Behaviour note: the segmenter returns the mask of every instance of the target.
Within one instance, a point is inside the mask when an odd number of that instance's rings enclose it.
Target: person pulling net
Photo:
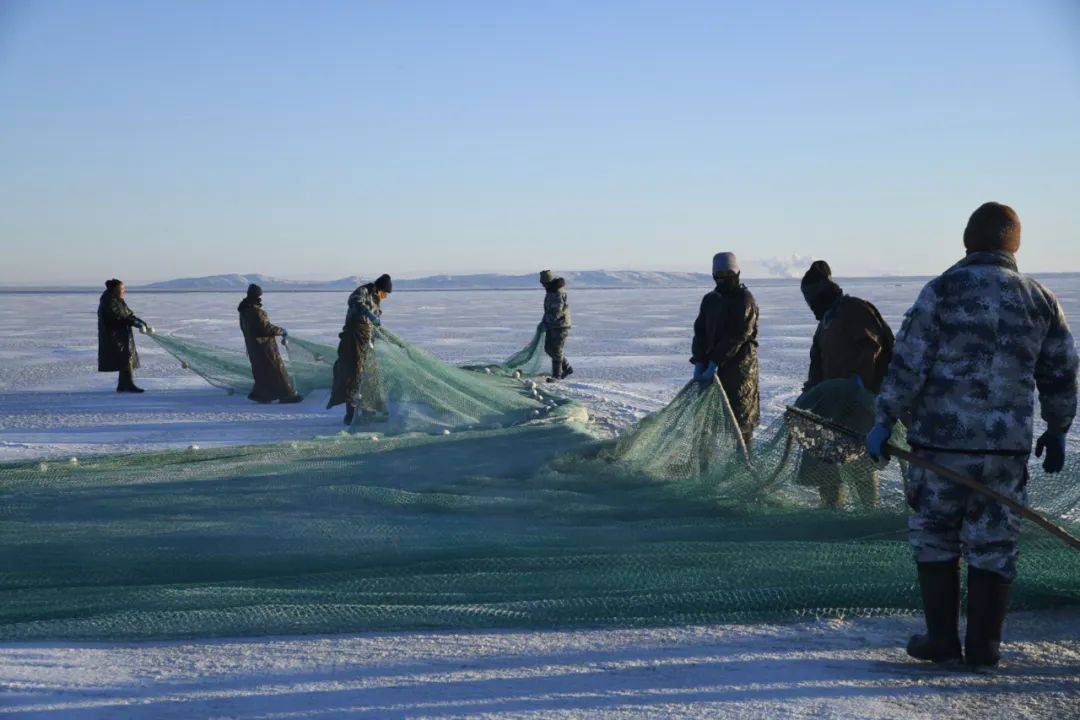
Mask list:
[[[327,409],[343,403],[346,407],[343,423],[347,426],[352,424],[357,408],[361,410],[365,421],[369,422],[385,416],[386,410],[379,384],[378,364],[373,351],[374,329],[381,325],[381,303],[392,293],[392,278],[384,273],[373,282],[362,285],[352,292],[347,302],[347,313],[338,346],[333,371],[333,382]]]

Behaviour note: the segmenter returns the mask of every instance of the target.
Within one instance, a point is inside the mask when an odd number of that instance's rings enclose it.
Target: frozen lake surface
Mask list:
[[[811,622],[797,625],[715,626],[625,631],[409,633],[168,643],[25,643],[0,646],[0,718],[130,718],[559,717],[861,717],[865,718],[1022,717],[1066,718],[1080,716],[1080,611],[1021,614],[1009,620],[1006,667],[990,677],[938,670],[908,662],[901,645],[919,623],[910,617]],[[96,294],[0,294],[0,460],[183,446],[265,442],[333,433],[340,429],[340,409],[325,410],[325,391],[292,406],[262,406],[210,387],[146,339],[137,335],[143,366],[136,378],[149,392],[140,397],[115,394],[115,374],[96,374]],[[570,288],[575,327],[567,350],[577,372],[563,391],[585,403],[599,423],[614,431],[664,404],[688,378],[691,325],[704,289],[574,291]],[[387,328],[451,363],[501,360],[525,344],[539,318],[543,292],[397,292],[385,305]],[[794,281],[749,281],[761,308],[761,379],[766,421],[797,395],[805,372],[814,323]],[[129,305],[161,332],[176,332],[239,349],[235,294],[131,293]],[[272,320],[298,336],[333,342],[344,318],[344,293],[280,293],[264,298]],[[875,302],[895,329],[924,280],[868,279],[844,282],[845,290]],[[1046,277],[1072,319],[1080,318],[1080,276]]]

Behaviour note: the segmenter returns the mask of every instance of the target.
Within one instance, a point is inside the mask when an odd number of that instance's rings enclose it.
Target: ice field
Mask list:
[[[910,618],[838,619],[798,624],[718,625],[632,630],[368,633],[344,636],[129,643],[13,643],[0,646],[0,716],[29,717],[454,717],[468,715],[656,717],[792,717],[1071,716],[1080,710],[1080,611],[1019,613],[1007,626],[1007,667],[991,678],[935,671],[906,662],[901,642],[918,623]],[[147,395],[121,397],[112,392],[116,376],[96,373],[96,296],[86,294],[0,295],[0,460],[83,457],[105,452],[307,439],[340,431],[340,408],[325,411],[325,390],[295,406],[261,406],[209,386],[148,340],[137,336],[143,367],[136,376]],[[689,330],[703,289],[571,291],[575,328],[567,349],[577,374],[559,390],[586,405],[596,424],[612,434],[666,403],[689,377]],[[538,320],[542,291],[397,293],[385,304],[385,323],[398,334],[453,364],[498,360],[521,348]],[[750,281],[761,309],[761,376],[765,423],[799,394],[814,323],[794,281]],[[134,311],[162,332],[179,331],[241,349],[233,294],[131,294],[128,299]],[[298,336],[332,342],[340,326],[345,298],[333,293],[268,294],[264,303],[273,321]],[[874,301],[895,329],[922,281],[881,279],[842,282],[847,291]],[[1076,325],[1080,316],[1080,277],[1047,277]],[[1069,445],[1075,453],[1078,435],[1074,428]]]

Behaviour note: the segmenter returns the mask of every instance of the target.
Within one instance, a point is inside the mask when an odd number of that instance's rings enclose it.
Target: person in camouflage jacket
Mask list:
[[[381,326],[381,303],[392,291],[392,281],[389,275],[384,274],[375,281],[356,288],[348,299],[346,319],[339,340],[337,358],[333,370],[333,382],[327,408],[344,403],[346,407],[344,425],[351,425],[357,408],[362,407],[365,414],[372,415],[385,410],[377,380],[373,342],[375,327]]]
[[[891,365],[876,403],[877,424],[866,439],[870,454],[879,456],[897,419],[911,413],[908,440],[914,451],[935,462],[969,476],[1021,503],[1026,502],[1027,469],[1033,434],[1034,402],[1037,393],[1046,430],[1036,444],[1036,455],[1046,452],[1045,472],[1059,472],[1064,465],[1065,437],[1077,411],[1077,350],[1059,302],[1047,288],[1018,271],[1015,255],[1020,245],[1020,221],[1011,207],[989,202],[973,212],[963,236],[968,255],[924,288],[907,314],[897,338]],[[959,597],[959,557],[965,554],[968,565],[968,622],[964,652],[970,666],[996,665],[1010,582],[1015,578],[1020,524],[1016,512],[931,472],[912,467],[907,474],[905,491],[910,505],[909,533],[926,610],[927,634],[912,637],[907,652],[920,659],[944,661],[962,657],[958,632]]]
[[[564,278],[554,276],[550,269],[540,272],[540,281],[546,291],[544,302],[544,313],[541,325],[545,331],[545,351],[552,360],[552,374],[548,381],[556,381],[572,374],[573,368],[564,356],[565,343],[572,327],[571,314],[566,294]]]

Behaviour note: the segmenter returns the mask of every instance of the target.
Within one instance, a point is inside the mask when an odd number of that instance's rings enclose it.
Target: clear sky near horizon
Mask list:
[[[231,272],[257,272],[298,279],[390,272],[401,276],[566,269],[706,270],[713,251],[734,249],[752,269],[771,258],[825,257],[840,275],[936,273],[962,255],[961,232],[969,212],[989,198],[1013,204],[1025,225],[1020,265],[1031,271],[1080,270],[1080,2],[1073,0],[741,3],[619,0],[527,2],[328,2],[0,0],[0,283],[96,283],[115,274],[130,282]]]

